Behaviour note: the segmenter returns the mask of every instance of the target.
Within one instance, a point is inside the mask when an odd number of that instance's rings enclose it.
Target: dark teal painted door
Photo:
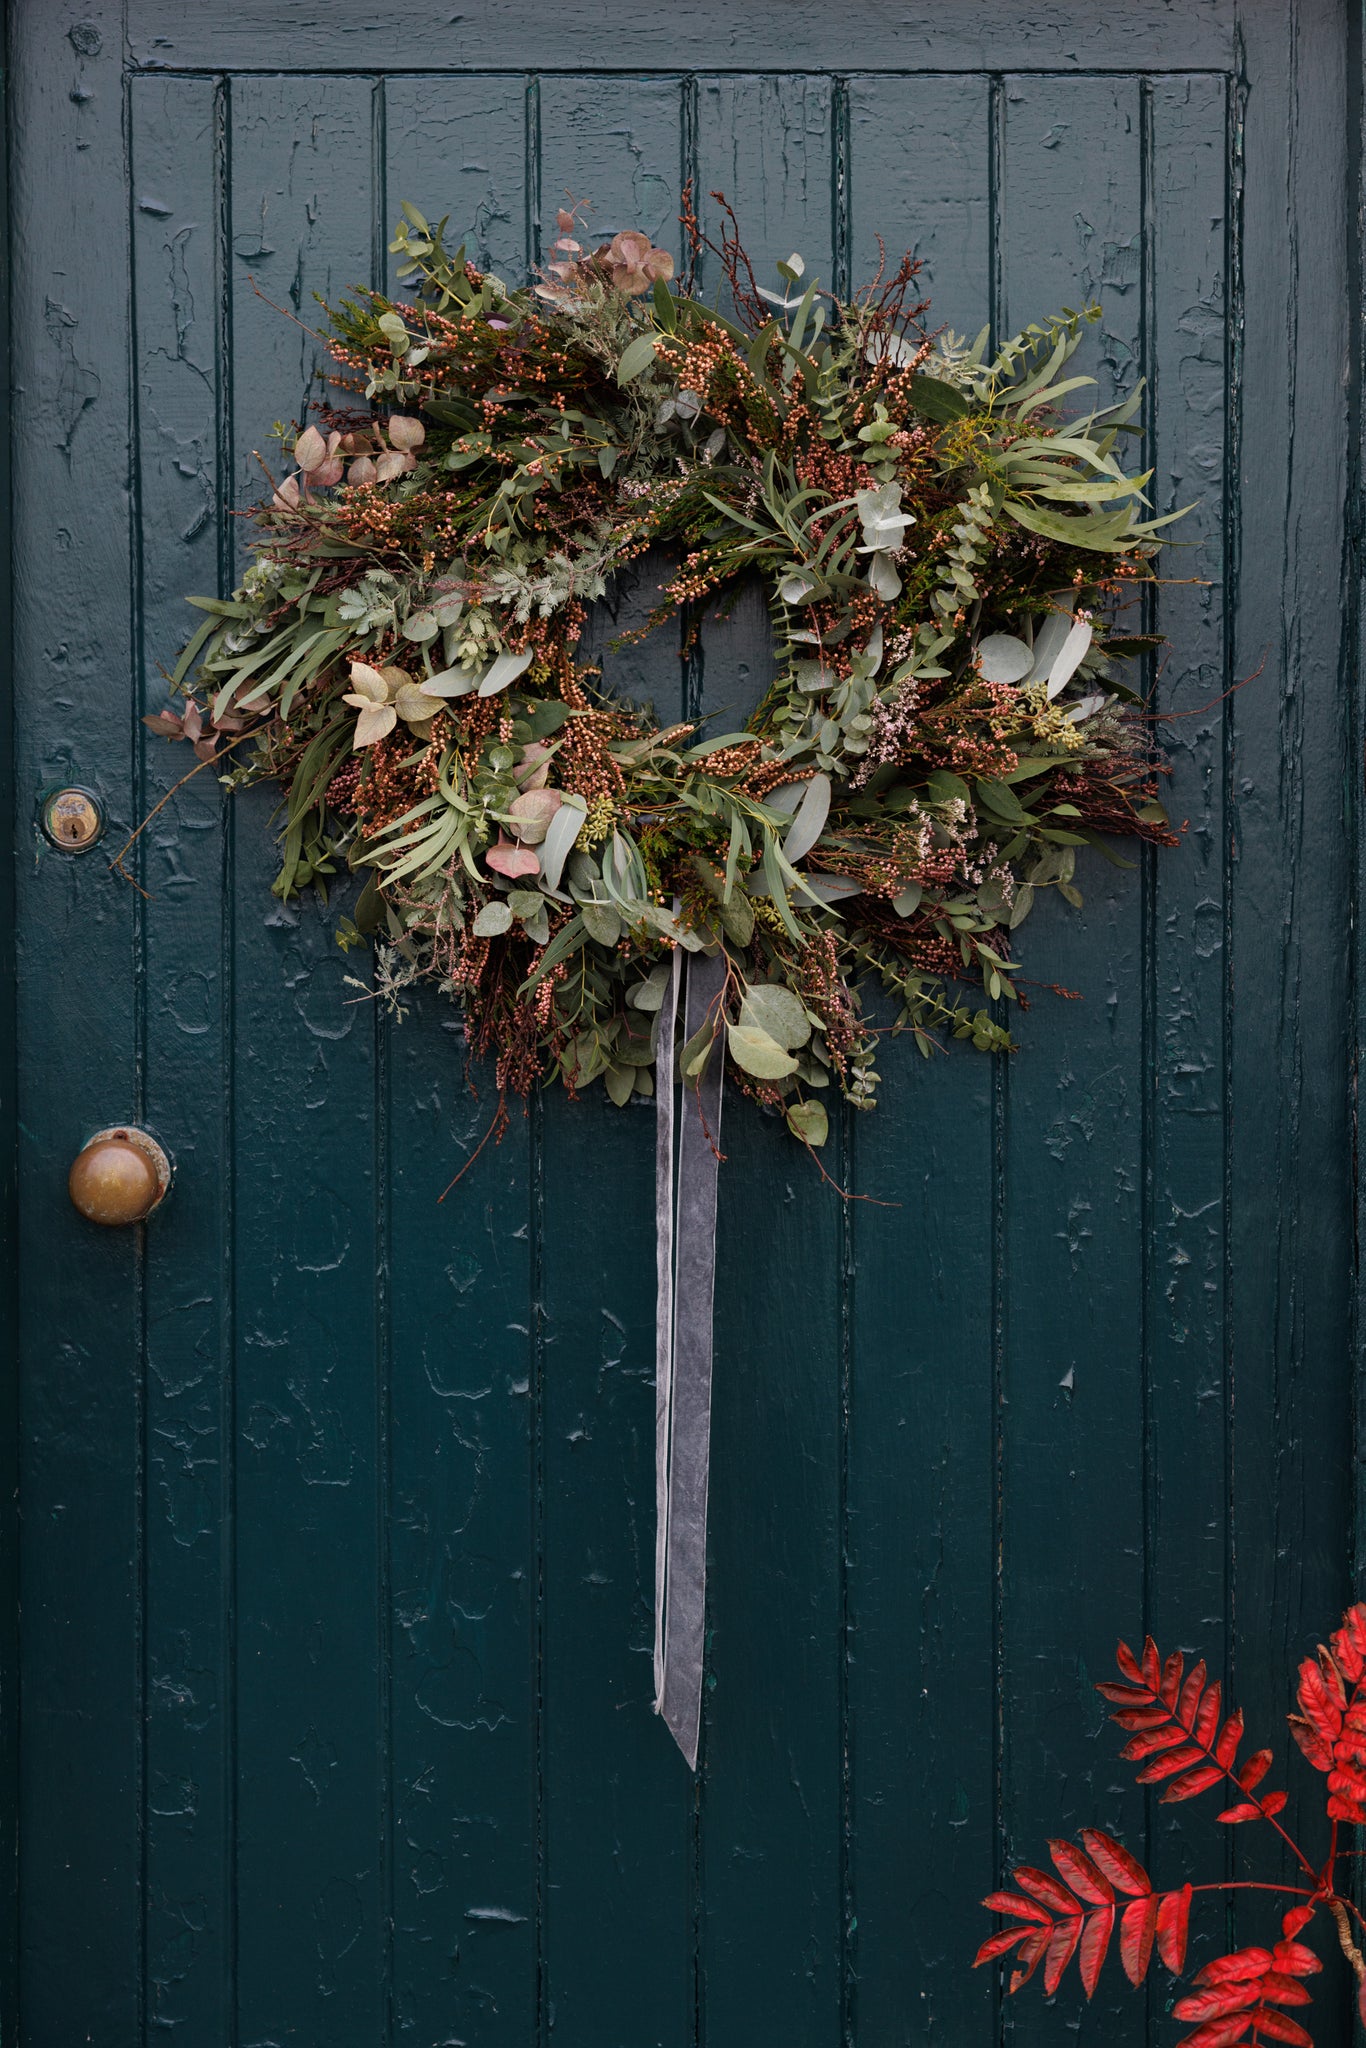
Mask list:
[[[1172,2040],[1161,1993],[999,2005],[998,1986],[967,1968],[1002,1859],[1095,1820],[1170,1872],[1222,1870],[1222,1838],[1177,1837],[1118,1768],[1090,1687],[1120,1630],[1202,1648],[1268,1735],[1281,1724],[1285,1662],[1336,1616],[1350,1573],[1353,1296],[1352,1069],[1359,746],[1347,516],[1356,422],[1347,11],[1324,0],[788,3],[410,5],[19,0],[13,19],[17,804],[22,1204],[20,1891],[8,2037],[30,2048],[384,2048],[904,2048],[920,2043]],[[273,904],[270,803],[225,807],[207,774],[175,795],[139,841],[139,890],[36,839],[35,793],[71,779],[104,793],[114,845],[185,767],[137,724],[183,629],[180,593],[230,583],[265,430],[319,389],[310,295],[378,277],[399,198],[449,213],[480,259],[520,277],[562,190],[667,241],[687,176],[727,193],[764,265],[793,248],[838,285],[909,242],[926,258],[938,317],[969,333],[1102,297],[1088,363],[1107,392],[1145,372],[1158,509],[1199,499],[1158,606],[1179,850],[1131,873],[1089,865],[1083,914],[1039,912],[1029,933],[1036,999],[1010,1065],[887,1045],[883,1108],[840,1136],[837,1171],[888,1206],[842,1206],[745,1107],[730,1118],[722,1204],[709,1693],[697,1785],[651,1715],[651,1112],[545,1101],[437,1207],[489,1115],[465,1090],[456,1016],[426,1001],[395,1029],[360,995],[317,907]],[[141,1237],[86,1227],[65,1202],[65,1168],[91,1128],[135,1116],[176,1156],[175,1197]],[[675,643],[615,658],[618,686],[729,706],[756,688],[767,656],[762,615],[742,607],[685,664]]]

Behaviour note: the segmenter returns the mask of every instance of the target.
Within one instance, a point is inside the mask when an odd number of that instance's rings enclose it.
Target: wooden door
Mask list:
[[[358,0],[85,0],[82,13],[21,0],[13,11],[14,622],[20,1335],[18,1900],[7,2036],[29,2048],[181,2042],[188,2048],[832,2048],[987,2043],[1002,2024],[999,1984],[968,1967],[1002,1863],[1095,1821],[1172,1876],[1222,1873],[1219,1831],[1170,1828],[1117,1764],[1091,1688],[1120,1632],[1203,1649],[1266,1740],[1282,1727],[1287,1661],[1335,1619],[1349,1578],[1353,1466],[1353,1039],[1360,734],[1348,521],[1357,416],[1347,11],[1325,0],[822,5],[819,0],[374,9]],[[1108,393],[1143,375],[1157,509],[1198,499],[1156,610],[1171,646],[1157,683],[1182,846],[1127,873],[1089,862],[1083,913],[1040,909],[1026,935],[1035,999],[1010,1062],[886,1046],[882,1108],[839,1132],[835,1171],[886,1206],[841,1205],[748,1105],[729,1113],[720,1238],[709,1694],[696,1784],[650,1712],[653,1242],[651,1109],[546,1098],[437,1206],[488,1117],[464,1089],[458,1016],[426,998],[395,1028],[350,984],[329,909],[275,904],[269,796],[227,806],[206,774],[174,796],[138,843],[140,892],[110,874],[106,856],[186,766],[139,727],[184,629],[182,593],[231,586],[265,430],[319,390],[312,294],[381,278],[399,199],[449,214],[479,260],[521,278],[563,190],[592,201],[594,225],[672,239],[684,179],[726,192],[763,267],[794,248],[839,288],[908,244],[926,259],[937,319],[1000,332],[1094,294],[1106,307],[1085,362]],[[90,1129],[127,1116],[150,1125],[176,1157],[174,1198],[143,1233],[97,1232],[66,1204],[65,1169]],[[683,662],[676,640],[615,658],[614,680],[667,706],[742,701],[769,658],[762,613],[742,606]],[[1017,2041],[1171,2041],[1163,1991],[1131,1996],[1115,1971],[1087,2011],[1075,1991],[1006,2008]],[[67,781],[97,789],[111,817],[101,851],[71,858],[35,835],[37,793]],[[648,578],[615,596],[622,618],[649,602]]]

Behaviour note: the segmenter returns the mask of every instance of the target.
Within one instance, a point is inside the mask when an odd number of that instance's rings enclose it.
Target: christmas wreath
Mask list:
[[[1146,718],[1115,662],[1153,644],[1116,624],[1123,602],[1150,578],[1157,520],[1118,453],[1141,399],[1068,419],[1059,408],[1091,380],[1066,373],[1089,309],[1032,326],[996,351],[928,330],[910,258],[846,302],[811,280],[795,254],[760,288],[722,200],[726,312],[673,283],[673,258],[635,231],[586,251],[576,211],[561,212],[550,260],[524,288],[478,270],[407,204],[392,244],[409,297],[359,290],[328,311],[334,398],[305,426],[276,427],[293,461],[257,511],[251,564],[231,598],[191,598],[205,615],[171,678],[178,701],[146,722],[216,761],[229,788],[274,777],[285,785],[281,897],[353,869],[367,878],[340,940],[376,939],[376,990],[393,1003],[420,977],[463,1001],[470,1047],[494,1055],[500,1091],[558,1078],[573,1093],[600,1079],[615,1103],[650,1092],[675,949],[723,959],[716,998],[680,1053],[683,1081],[697,1084],[723,1038],[731,1076],[815,1146],[828,1130],[819,1092],[834,1084],[858,1107],[874,1102],[876,1043],[860,995],[879,982],[925,1052],[943,1035],[1005,1049],[1015,934],[1045,887],[1076,904],[1075,857],[1118,834],[1171,844]],[[623,567],[660,544],[674,553],[651,624],[698,617],[757,574],[772,614],[775,675],[745,730],[717,733],[611,698],[578,654],[588,611]],[[684,202],[692,275],[705,239]]]

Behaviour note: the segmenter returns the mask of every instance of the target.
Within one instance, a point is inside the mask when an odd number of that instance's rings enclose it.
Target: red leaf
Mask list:
[[[1018,1866],[1012,1873],[1013,1881],[1026,1894],[1063,1915],[1076,1914],[1079,1909],[1079,1903],[1070,1892],[1054,1878],[1030,1866]]]
[[[1052,1924],[1052,1916],[1029,1899],[1007,1890],[1000,1890],[989,1895],[980,1903],[990,1911],[1011,1914],[1030,1921]]]
[[[1261,1982],[1260,1976],[1255,1976],[1248,1981],[1214,1985],[1179,2000],[1173,2008],[1175,2018],[1185,2021],[1199,2021],[1245,2011],[1259,2001]]]
[[[1142,1982],[1149,1966],[1157,1923],[1159,1900],[1154,1894],[1134,1900],[1123,1912],[1121,1923],[1120,1950],[1122,1965],[1131,1983],[1136,1986]]]
[[[1147,1688],[1140,1685],[1123,1684],[1115,1682],[1097,1682],[1095,1689],[1106,1699],[1113,1702],[1122,1702],[1151,1699]]]
[[[1310,1722],[1295,1716],[1289,1716],[1288,1720],[1292,1736],[1306,1759],[1315,1769],[1327,1773],[1332,1767],[1333,1755],[1331,1742],[1320,1735]]]
[[[1345,1710],[1347,1705],[1347,1692],[1342,1673],[1334,1658],[1325,1646],[1318,1645],[1317,1657],[1325,1688],[1330,1699],[1340,1708]]]
[[[1142,1784],[1158,1782],[1199,1765],[1205,1765],[1207,1753],[1203,1748],[1185,1746],[1158,1757],[1137,1774],[1136,1782]]]
[[[1044,1986],[1046,1994],[1051,1996],[1056,1990],[1063,1974],[1077,1947],[1082,1934],[1083,1920],[1079,1915],[1059,1923],[1048,1944],[1044,1972]]]
[[[1222,1696],[1220,1683],[1216,1681],[1206,1689],[1196,1716],[1193,1732],[1193,1739],[1208,1749],[1212,1744],[1220,1721]]]
[[[1107,1879],[1126,1895],[1137,1896],[1152,1892],[1151,1881],[1141,1864],[1116,1840],[1100,1830],[1083,1829],[1080,1836],[1087,1850]]]
[[[1194,1982],[1197,1986],[1216,1986],[1239,1982],[1265,1974],[1272,1967],[1273,1959],[1269,1950],[1259,1947],[1250,1947],[1212,1960],[1197,1973]],[[1179,2006],[1175,2009],[1177,2017],[1185,2017]]]
[[[1262,1817],[1262,1807],[1255,1803],[1248,1802],[1233,1806],[1220,1812],[1215,1818],[1219,1823],[1229,1825],[1239,1824]]]
[[[1158,1692],[1161,1679],[1161,1658],[1153,1640],[1150,1636],[1145,1638],[1142,1663],[1142,1681],[1154,1695]]]
[[[1117,1646],[1116,1661],[1123,1677],[1138,1687],[1144,1684],[1143,1674],[1128,1645],[1121,1640]]]
[[[1358,1603],[1345,1613],[1341,1627],[1332,1637],[1333,1654],[1348,1680],[1355,1685],[1366,1671],[1366,1606]]]
[[[1163,1803],[1178,1803],[1195,1796],[1212,1786],[1220,1784],[1224,1775],[1219,1766],[1205,1766],[1192,1771],[1168,1785],[1161,1796]]]
[[[1181,1891],[1164,1894],[1160,1899],[1156,1932],[1156,1941],[1160,1958],[1173,1974],[1180,1974],[1184,1967],[1193,1887],[1188,1883]]]
[[[1170,1725],[1172,1717],[1167,1709],[1160,1705],[1118,1709],[1109,1716],[1118,1726],[1126,1731]]]
[[[1078,1896],[1089,1903],[1099,1904],[1112,1902],[1114,1895],[1112,1886],[1092,1859],[1080,1848],[1064,1840],[1049,1840],[1048,1847],[1056,1868]]]
[[[1006,1953],[1017,1942],[1023,1940],[1030,1930],[1026,1924],[996,1932],[983,1942],[974,1959],[973,1968],[993,1960]]]
[[[1351,1778],[1345,1773],[1331,1773],[1330,1786],[1336,1778],[1339,1783],[1326,1804],[1329,1818],[1359,1823],[1366,1820],[1366,1781],[1359,1777]]]
[[[1030,1980],[1046,1951],[1050,1935],[1045,1929],[1029,1934],[1021,1944],[1018,1954],[1020,1965],[1011,1975],[1008,1992],[1012,1994]]]
[[[1115,1911],[1113,1905],[1095,1908],[1087,1915],[1081,1939],[1079,1965],[1084,1990],[1089,2001],[1093,1995],[1110,1942],[1113,1930]]]
[[[1166,1717],[1164,1725],[1135,1735],[1121,1748],[1120,1754],[1125,1760],[1136,1761],[1189,1742],[1188,1732]]]
[[[1262,1811],[1268,1816],[1274,1816],[1282,1811],[1288,1802],[1288,1793],[1284,1791],[1275,1791],[1265,1795],[1261,1802]]]
[[[1287,1939],[1278,1944],[1274,1953],[1274,1966],[1276,1970],[1295,1976],[1305,1976],[1321,1973],[1323,1966],[1317,1955],[1305,1945],[1293,1939]]]
[[[1183,2039],[1178,2048],[1236,2048],[1245,2039],[1246,2015],[1239,2013],[1229,2017],[1219,2017],[1209,2020]]]
[[[1298,1703],[1309,1727],[1331,1753],[1342,1725],[1342,1708],[1332,1696],[1324,1680],[1320,1666],[1315,1659],[1304,1659],[1299,1668]],[[1310,1762],[1324,1770],[1330,1768],[1328,1763],[1317,1763],[1308,1746],[1301,1740],[1301,1746]],[[1292,1733],[1296,1724],[1292,1716]]]
[[[1315,1910],[1313,1906],[1303,1906],[1287,1911],[1282,1920],[1283,1937],[1289,1942],[1313,1920]]]
[[[1244,1791],[1251,1793],[1267,1774],[1273,1760],[1273,1753],[1268,1747],[1257,1751],[1246,1761],[1237,1774],[1237,1782]]]
[[[1250,2021],[1260,2032],[1278,2040],[1294,2044],[1294,2048],[1314,2048],[1313,2040],[1309,2033],[1295,2021],[1283,2014],[1266,2007],[1260,2007],[1248,2016]]]
[[[1244,1732],[1244,1723],[1241,1711],[1237,1711],[1225,1721],[1215,1748],[1215,1759],[1226,1771],[1231,1767]]]
[[[1194,1665],[1186,1678],[1177,1703],[1177,1717],[1186,1729],[1193,1728],[1199,1702],[1207,1677],[1207,1667],[1202,1659]]]
[[[1170,1709],[1174,1709],[1181,1689],[1182,1674],[1184,1667],[1184,1655],[1179,1652],[1172,1652],[1165,1661],[1158,1690],[1161,1701]]]
[[[1260,1996],[1271,1999],[1278,2003],[1301,2006],[1311,2003],[1311,1995],[1295,1978],[1276,1971],[1271,1971],[1260,1981]]]

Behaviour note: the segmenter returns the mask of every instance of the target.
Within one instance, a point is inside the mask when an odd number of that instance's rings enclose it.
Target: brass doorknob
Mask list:
[[[97,1132],[86,1143],[69,1169],[68,1189],[73,1204],[88,1220],[104,1226],[121,1226],[142,1221],[161,1203],[171,1183],[171,1166],[164,1149],[146,1132],[131,1126],[115,1126]]]

